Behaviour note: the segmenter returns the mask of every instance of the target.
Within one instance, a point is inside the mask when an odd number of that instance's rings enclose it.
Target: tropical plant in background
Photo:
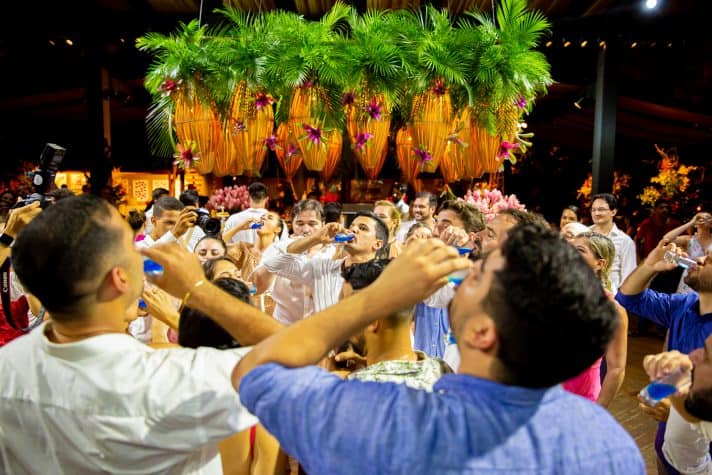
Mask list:
[[[614,177],[612,189],[612,193],[617,196],[621,196],[625,190],[630,187],[631,175],[620,172],[616,170],[614,173]],[[592,175],[590,172],[581,186],[577,191],[577,198],[584,203],[589,203],[592,191]]]
[[[493,16],[471,11],[455,20],[447,11],[428,6],[419,10],[371,11],[359,15],[354,8],[339,2],[317,22],[290,12],[247,13],[230,8],[221,11],[226,22],[215,27],[202,27],[195,21],[180,25],[174,35],[149,34],[138,40],[138,48],[155,56],[147,75],[146,86],[155,98],[147,119],[147,132],[155,153],[168,157],[178,143],[196,142],[202,160],[194,165],[200,173],[231,174],[257,174],[275,136],[275,125],[287,124],[308,169],[330,173],[341,154],[341,134],[345,128],[358,161],[371,179],[377,177],[385,159],[389,137],[402,136],[396,141],[397,155],[410,181],[421,171],[434,172],[449,149],[445,173],[448,182],[496,171],[502,162],[525,150],[529,136],[517,128],[522,116],[531,109],[534,100],[551,82],[548,62],[535,48],[550,25],[540,12],[526,11],[526,0],[502,0]]]

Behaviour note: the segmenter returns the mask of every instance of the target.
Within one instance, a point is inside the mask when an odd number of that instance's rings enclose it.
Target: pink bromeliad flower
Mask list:
[[[374,135],[370,133],[366,132],[360,132],[356,134],[354,146],[356,150],[359,150],[366,146],[368,141],[372,138],[374,137]]]
[[[196,161],[200,160],[200,158],[197,154],[197,144],[193,141],[188,141],[185,146],[181,144],[177,144],[177,153],[173,156],[176,160],[172,163],[181,169],[185,170],[191,167],[194,163]]]
[[[170,94],[178,89],[182,82],[182,80],[165,79],[158,88],[158,91],[162,93],[163,96],[169,96]]]
[[[287,151],[285,155],[286,158],[290,158],[293,156],[299,155],[300,151],[298,147],[293,144],[289,144]]]
[[[306,137],[310,141],[316,145],[320,145],[322,142],[322,132],[320,129],[312,127],[305,123],[301,125],[307,133]]]
[[[239,119],[235,119],[233,123],[233,134],[237,134],[237,133],[246,131],[247,130],[247,126],[243,121]]]
[[[526,99],[522,96],[520,96],[515,102],[515,103],[520,109],[524,109],[527,105],[527,103]]]
[[[269,148],[270,150],[275,151],[276,148],[278,148],[276,135],[272,135],[264,139],[264,143],[265,147]]]
[[[419,147],[413,149],[413,154],[417,155],[419,158],[421,165],[423,165],[427,162],[429,162],[433,159],[431,154],[425,149]]]
[[[442,79],[437,79],[431,88],[432,93],[440,96],[444,95],[447,91],[447,89],[445,83]]]
[[[256,95],[255,103],[255,107],[257,111],[265,107],[267,107],[275,102],[274,98],[273,98],[268,94],[261,92]]]
[[[382,106],[377,102],[376,98],[372,98],[370,104],[364,108],[369,115],[372,119],[376,120],[380,120],[381,116]]]
[[[497,155],[498,158],[507,158],[511,155],[511,150],[518,148],[520,146],[516,143],[511,143],[507,141],[503,141],[500,145],[499,151]]]

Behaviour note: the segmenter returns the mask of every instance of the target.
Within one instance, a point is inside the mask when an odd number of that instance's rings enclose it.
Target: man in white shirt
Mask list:
[[[630,273],[637,267],[636,248],[633,239],[617,227],[613,220],[617,212],[617,199],[613,194],[603,193],[592,196],[591,213],[592,220],[594,224],[590,227],[591,231],[597,232],[609,238],[614,244],[616,252],[610,274],[609,275],[614,290],[617,290]]]
[[[256,182],[249,185],[248,190],[250,206],[246,209],[230,216],[225,223],[223,232],[230,230],[239,223],[243,223],[252,218],[257,219],[267,212],[266,206],[268,201],[268,188],[262,183]],[[251,229],[237,232],[232,238],[231,242],[243,241],[242,242],[254,243],[256,239],[256,230]]]
[[[146,236],[142,241],[135,242],[138,247],[151,247],[157,244],[162,244],[178,242],[181,237],[190,229],[194,227],[197,216],[193,207],[187,207],[177,199],[172,197],[167,196],[159,199],[154,205],[154,212],[152,218],[153,228],[151,234]],[[188,252],[193,252],[193,249],[188,248]]]
[[[271,272],[309,287],[312,293],[314,311],[318,312],[338,303],[344,280],[341,274],[343,268],[354,263],[365,262],[374,259],[388,240],[388,229],[381,219],[371,212],[358,212],[347,231],[338,223],[330,223],[308,236],[291,242],[280,242],[275,247],[275,253],[262,261],[261,265]],[[317,245],[334,245],[334,236],[344,232],[354,235],[353,240],[344,244],[345,258],[337,259],[326,257],[309,258],[303,254]]]
[[[242,354],[205,348],[154,351],[125,334],[128,321],[136,315],[137,301],[143,287],[142,258],[134,246],[132,231],[116,209],[94,196],[70,197],[46,209],[17,236],[12,251],[14,268],[23,283],[53,316],[35,331],[0,348],[0,400],[0,473],[181,473],[222,474],[217,442],[257,422],[243,407],[229,377]],[[274,333],[281,326],[256,310],[239,307],[240,313],[222,312],[219,322],[238,340],[249,346]],[[196,273],[201,269],[197,259],[187,254],[183,259]],[[211,284],[199,279],[190,288],[203,287],[220,295]],[[180,282],[178,274],[169,280]]]
[[[276,320],[286,325],[293,323],[312,313],[313,309],[311,297],[306,294],[304,285],[294,280],[278,276],[272,273],[261,264],[252,275],[259,294],[268,290],[275,303],[273,316]],[[324,224],[324,213],[321,203],[312,199],[299,201],[291,210],[292,236],[285,242],[287,246],[294,241],[303,237],[309,236],[321,229]],[[270,246],[263,253],[260,264],[264,261],[276,258],[281,254],[276,247],[278,243]],[[316,256],[331,258],[335,250],[333,246],[325,246],[315,253],[307,254],[308,259]]]
[[[437,207],[437,196],[429,192],[418,192],[410,208],[411,213],[414,219],[402,222],[400,228],[396,233],[396,237],[399,241],[404,242],[408,231],[412,225],[418,222],[425,224],[431,231],[435,225],[434,215]]]

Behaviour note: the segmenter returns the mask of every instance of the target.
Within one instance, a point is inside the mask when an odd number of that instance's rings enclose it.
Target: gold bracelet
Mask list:
[[[201,279],[193,285],[193,287],[187,292],[186,293],[181,302],[178,312],[181,313],[186,305],[193,291],[197,288],[204,284],[206,281],[205,279]]]

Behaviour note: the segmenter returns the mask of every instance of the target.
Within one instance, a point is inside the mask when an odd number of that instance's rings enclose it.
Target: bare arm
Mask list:
[[[676,240],[677,237],[691,229],[696,223],[696,219],[703,213],[699,213],[694,216],[691,220],[686,223],[681,225],[665,234],[662,238],[668,241],[672,242]]]
[[[620,292],[625,295],[637,295],[644,291],[647,287],[651,279],[659,272],[671,270],[677,266],[673,263],[668,263],[663,260],[664,253],[670,248],[669,241],[662,239],[657,246],[633,272],[628,277],[619,288]]]
[[[372,321],[387,316],[400,309],[417,303],[447,282],[447,275],[457,269],[469,268],[470,263],[467,259],[459,257],[455,249],[435,240],[414,244],[403,255],[392,262],[374,284],[337,304],[311,317],[286,328],[256,346],[254,350],[243,358],[233,372],[233,383],[238,389],[242,377],[255,367],[267,363],[277,363],[290,367],[298,367],[316,363],[332,348],[337,346]],[[414,279],[405,287],[402,276],[417,275],[419,279]]]
[[[619,324],[613,339],[609,345],[605,355],[606,367],[606,372],[597,402],[604,407],[608,407],[622,385],[625,375],[625,371],[627,356],[627,340],[628,320],[627,313],[623,307],[619,304],[615,303],[619,316]]]
[[[258,223],[262,221],[262,217],[251,217],[253,218],[248,218],[243,221],[239,223],[235,226],[223,232],[222,237],[223,241],[227,243],[231,242],[233,238],[238,232],[247,230],[251,228],[252,224]]]
[[[319,244],[328,244],[332,242],[336,234],[344,230],[339,223],[329,223],[318,231],[308,236],[296,240],[289,244],[286,250],[291,254],[301,254],[309,250]]]

